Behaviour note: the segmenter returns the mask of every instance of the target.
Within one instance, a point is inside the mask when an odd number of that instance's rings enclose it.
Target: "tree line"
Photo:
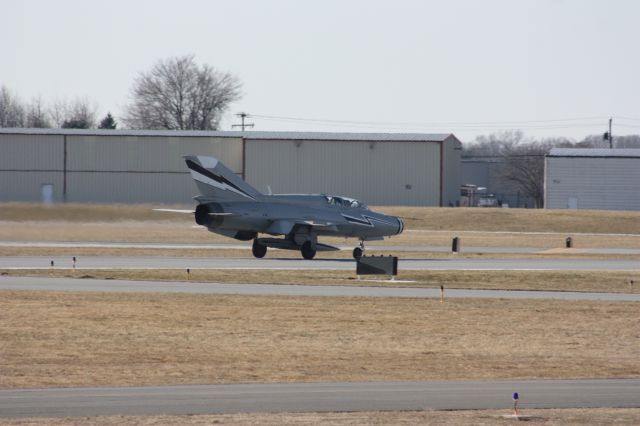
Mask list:
[[[544,207],[544,178],[545,156],[553,147],[564,148],[609,148],[609,140],[604,140],[603,135],[590,135],[579,141],[561,137],[546,138],[540,139],[526,137],[522,131],[516,130],[495,133],[476,137],[474,141],[464,146],[462,158],[489,158],[499,161],[501,165],[500,177],[512,183],[525,195],[530,197],[534,200],[536,209]],[[614,136],[614,148],[640,148],[640,135]]]
[[[135,79],[130,91],[131,101],[126,107],[121,120],[130,129],[175,130],[217,130],[221,117],[233,102],[241,97],[241,85],[237,77],[230,73],[217,70],[210,65],[197,65],[194,54],[157,61],[148,71],[141,72]],[[0,127],[5,127],[103,129],[116,129],[118,124],[110,112],[98,121],[97,105],[88,99],[79,97],[71,100],[58,100],[48,105],[39,97],[26,102],[3,84],[0,88]]]

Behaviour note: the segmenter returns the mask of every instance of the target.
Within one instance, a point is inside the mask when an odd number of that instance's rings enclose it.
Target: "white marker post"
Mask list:
[[[519,396],[518,392],[514,392],[512,397],[514,402],[514,416],[517,417],[519,416],[517,405],[518,405]]]

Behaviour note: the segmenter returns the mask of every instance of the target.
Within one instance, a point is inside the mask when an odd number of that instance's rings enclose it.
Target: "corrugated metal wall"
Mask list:
[[[182,159],[182,155],[191,154],[215,156],[225,163],[236,173],[242,173],[242,140],[237,138],[181,137],[145,136],[68,136],[68,190],[67,201],[119,202],[126,203],[146,202],[153,203],[190,203],[197,190]]]
[[[237,174],[245,173],[248,182],[264,192],[268,184],[277,193],[326,193],[355,197],[371,205],[400,205],[433,206],[455,204],[459,190],[459,143],[455,137],[448,137],[444,142],[419,140],[385,140],[376,134],[373,141],[366,141],[366,134],[357,134],[358,139],[342,140],[331,134],[333,140],[314,140],[304,133],[305,140],[289,139],[249,138],[243,143],[242,134],[221,132],[213,135],[164,132],[110,132],[99,134],[95,131],[64,131],[48,133],[37,129],[0,133],[0,201],[41,201],[42,184],[53,184],[54,201],[117,203],[190,203],[197,190],[180,156],[187,154],[216,156]],[[441,187],[441,160],[444,180]]]
[[[594,157],[590,158],[570,157],[546,157],[545,186],[545,208],[562,209],[569,208],[570,203],[576,203],[578,209],[631,210],[640,210],[640,158],[602,158]]]
[[[52,184],[54,201],[58,202],[62,200],[63,186],[64,151],[63,136],[55,135],[0,135],[0,201],[41,201],[41,188],[43,184]]]
[[[230,169],[239,174],[243,172],[242,138],[207,137],[139,136],[45,135],[24,135],[0,134],[0,201],[41,201],[41,184],[50,183],[54,184],[54,201],[116,203],[190,203],[197,190],[181,157],[186,154],[208,155],[220,158]]]
[[[337,141],[253,140],[246,139],[246,177],[248,182],[259,190],[264,192],[269,184],[274,193],[323,193],[350,196],[372,205],[415,205],[438,206],[440,201],[440,144],[435,142]]]
[[[443,172],[442,176],[443,182],[442,206],[456,206],[460,199],[461,171],[460,164],[460,160],[462,148],[461,143],[451,136],[442,143],[443,155]]]

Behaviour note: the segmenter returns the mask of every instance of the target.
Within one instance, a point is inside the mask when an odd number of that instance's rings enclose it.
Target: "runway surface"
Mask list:
[[[235,258],[213,257],[209,258],[193,257],[122,257],[84,256],[77,258],[77,269],[243,269],[296,270],[355,270],[355,261],[351,259],[322,259],[307,260],[292,258]],[[547,258],[512,259],[475,259],[459,258],[437,259],[414,259],[400,258],[399,263],[399,270],[583,270],[640,271],[640,261],[624,259],[569,259]],[[70,268],[72,264],[72,257],[20,256],[0,256],[0,269],[36,269],[49,268],[52,260],[56,267]]]
[[[21,277],[8,277],[0,277],[0,290],[35,290],[77,291],[142,293],[151,292],[204,294],[261,295],[278,296],[377,297],[440,298],[440,289],[393,287],[369,287],[347,286],[253,284],[224,284],[212,283],[137,281],[89,279]],[[446,298],[485,298],[530,299],[583,300],[624,301],[640,302],[640,294],[531,291],[483,290],[445,289]]]
[[[158,243],[99,242],[45,241],[0,241],[0,247],[23,248],[27,247],[44,248],[98,248],[121,249],[152,249],[201,250],[245,250],[250,253],[251,243],[224,243],[202,244],[172,243],[174,244]],[[462,253],[481,253],[502,254],[511,253],[526,254],[543,253],[550,250],[578,254],[594,254],[613,255],[617,254],[640,255],[640,248],[578,248],[566,249],[560,248],[552,249],[539,247],[477,246],[462,246]],[[451,252],[451,246],[419,245],[386,245],[367,244],[367,250],[375,253],[414,252],[432,252],[447,253]],[[340,250],[349,251],[353,250],[354,245],[337,245]]]
[[[116,415],[176,415],[251,412],[313,412],[448,409],[510,409],[512,392],[518,392],[520,396],[519,408],[524,411],[528,408],[640,407],[640,379],[620,379],[616,380],[521,380],[473,381],[383,382],[268,384],[208,385],[105,388],[79,388],[12,390],[0,390],[0,417],[44,417]]]

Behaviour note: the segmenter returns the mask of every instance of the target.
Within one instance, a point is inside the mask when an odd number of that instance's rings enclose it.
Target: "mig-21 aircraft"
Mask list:
[[[252,253],[257,258],[265,257],[268,247],[282,249],[299,250],[304,259],[313,259],[317,251],[333,251],[339,248],[319,243],[318,236],[337,236],[358,238],[360,243],[353,251],[353,257],[358,258],[364,254],[364,241],[379,240],[386,236],[398,235],[403,232],[404,224],[400,218],[371,211],[364,203],[351,198],[327,195],[295,194],[263,194],[251,186],[214,157],[188,155],[183,158],[201,194],[193,198],[199,203],[194,211],[157,209],[163,211],[195,213],[195,222],[212,232],[243,241],[253,240]],[[260,233],[283,238],[259,237]]]

